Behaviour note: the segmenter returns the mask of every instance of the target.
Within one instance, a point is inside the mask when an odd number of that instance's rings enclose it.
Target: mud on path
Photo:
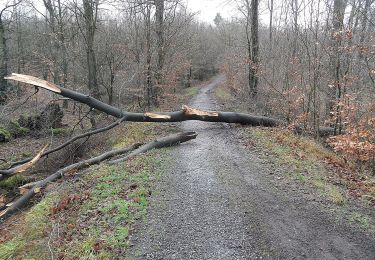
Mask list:
[[[195,121],[188,121],[181,124],[181,128],[186,131],[198,131],[198,139],[176,147],[172,152],[174,165],[156,186],[156,191],[152,195],[148,215],[135,234],[131,238],[129,253],[129,259],[341,259],[375,259],[375,241],[366,237],[364,233],[336,223],[334,217],[320,209],[319,204],[289,191],[287,186],[282,193],[269,181],[270,177],[269,172],[273,170],[256,152],[244,148],[238,140],[240,134],[237,129],[222,123],[211,123]],[[212,83],[201,89],[199,95],[192,100],[190,105],[197,108],[211,110],[217,109],[215,101],[209,93],[223,78],[219,76]]]

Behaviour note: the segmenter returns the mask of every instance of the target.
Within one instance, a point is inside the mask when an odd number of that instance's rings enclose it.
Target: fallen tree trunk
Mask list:
[[[286,125],[286,122],[280,120],[262,116],[256,116],[242,113],[232,112],[210,111],[204,111],[188,107],[189,106],[183,106],[181,111],[157,113],[148,112],[144,113],[134,113],[125,111],[107,104],[87,95],[61,87],[44,80],[32,76],[14,73],[10,76],[4,78],[25,83],[44,88],[55,93],[74,100],[87,105],[93,108],[118,118],[126,117],[126,121],[139,122],[177,122],[191,120],[196,120],[212,122],[239,123],[254,126],[258,126],[273,127]],[[332,128],[325,127],[318,130],[319,135],[325,136],[334,132]],[[296,126],[296,132],[300,132],[302,127]]]
[[[117,162],[123,161],[138,154],[145,152],[154,148],[159,148],[166,147],[178,144],[196,138],[197,133],[193,132],[185,132],[183,133],[175,134],[165,137],[156,140],[147,144],[143,145],[139,144],[135,144],[127,148],[118,149],[106,152],[98,156],[73,164],[65,167],[61,169],[49,176],[43,180],[34,183],[30,190],[24,194],[7,208],[0,213],[0,218],[3,218],[19,210],[27,204],[33,196],[49,183],[63,177],[67,173],[73,170],[78,170],[89,167],[92,165],[101,163],[101,162],[113,157],[127,153],[134,150],[128,157],[120,158]],[[111,164],[116,163],[116,161],[112,161]]]

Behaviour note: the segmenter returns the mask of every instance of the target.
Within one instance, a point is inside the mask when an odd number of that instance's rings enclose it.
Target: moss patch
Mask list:
[[[11,133],[6,129],[4,127],[0,127],[0,142],[4,142],[9,141],[11,137]]]
[[[24,183],[27,179],[27,178],[21,175],[14,175],[4,180],[0,181],[0,187],[3,188],[11,188],[19,185],[20,184]]]

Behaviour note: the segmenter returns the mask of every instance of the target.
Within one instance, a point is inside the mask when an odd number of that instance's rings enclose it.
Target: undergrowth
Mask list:
[[[159,149],[138,156],[128,161],[112,166],[103,164],[92,168],[81,177],[70,176],[70,180],[66,181],[57,187],[49,188],[56,191],[47,193],[43,199],[28,211],[23,219],[22,231],[16,230],[11,239],[0,244],[0,259],[79,259],[104,259],[115,258],[126,251],[129,235],[133,230],[133,224],[139,219],[146,215],[149,197],[151,193],[151,185],[160,175],[163,171],[163,164],[168,158],[168,149]],[[107,139],[113,148],[125,147],[134,143],[144,142],[166,133],[176,131],[172,127],[165,125],[130,123],[118,129],[116,136]],[[23,180],[9,179],[13,183],[4,185],[10,185]]]
[[[285,169],[284,177],[291,179],[316,191],[318,196],[325,198],[333,204],[337,206],[335,210],[337,217],[358,225],[367,230],[373,230],[375,226],[374,220],[366,214],[349,205],[349,201],[353,198],[352,194],[361,194],[361,197],[370,198],[374,195],[370,193],[375,189],[375,183],[366,178],[364,182],[359,181],[360,177],[347,176],[342,174],[350,174],[347,172],[342,173],[342,167],[351,168],[355,163],[349,162],[339,157],[339,156],[308,137],[298,136],[286,130],[279,129],[259,128],[249,128],[249,138],[265,151],[267,159],[274,163],[277,167]],[[369,200],[361,200],[367,205]]]
[[[304,184],[308,184],[318,190],[320,194],[321,194],[337,205],[341,205],[346,202],[347,196],[345,190],[333,184],[328,180],[333,176],[329,176],[324,164],[324,160],[337,160],[336,155],[323,147],[319,144],[305,137],[295,135],[286,130],[276,129],[270,129],[254,128],[249,132],[252,139],[268,151],[272,156],[274,162],[279,166],[285,167],[290,170],[288,176]]]
[[[69,225],[74,225],[75,232],[72,232],[58,241],[56,245],[56,250],[58,255],[69,259],[84,256],[87,258],[96,258],[103,259],[112,258],[119,254],[123,254],[128,246],[128,237],[136,220],[144,217],[147,211],[148,199],[151,193],[151,181],[158,177],[161,172],[160,168],[166,155],[166,150],[162,151],[155,151],[145,155],[141,155],[130,161],[114,166],[101,166],[85,178],[86,181],[95,183],[91,189],[90,194],[86,200],[80,205],[78,214],[67,219],[65,227],[69,230]],[[67,216],[65,212],[61,212],[60,214]]]

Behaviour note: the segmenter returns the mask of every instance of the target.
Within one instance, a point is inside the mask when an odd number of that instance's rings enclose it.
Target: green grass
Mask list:
[[[370,192],[371,196],[375,197],[375,187],[371,188]]]
[[[165,161],[169,158],[168,149],[158,149],[136,157],[126,162],[111,166],[104,164],[92,168],[91,172],[85,174],[74,182],[65,182],[56,193],[50,193],[30,210],[26,215],[23,227],[21,232],[8,241],[0,244],[0,259],[46,259],[51,258],[51,251],[56,258],[74,259],[78,258],[87,259],[109,259],[125,252],[128,245],[128,238],[134,223],[139,219],[144,218],[147,212],[148,200],[151,193],[151,184],[161,175]],[[115,148],[124,147],[137,142],[143,142],[168,131],[173,130],[159,125],[129,123],[119,131],[117,135],[107,141]],[[8,179],[6,185],[14,185],[22,180],[17,174],[14,179]],[[78,196],[76,200],[68,200],[71,196]]]
[[[50,209],[58,199],[58,193],[49,193],[42,201],[36,205],[26,214],[25,218],[24,229],[20,232],[12,239],[0,245],[0,259],[13,259],[17,258],[38,259],[47,259],[49,251],[47,245],[44,241],[46,231],[50,228],[51,224],[48,213]]]
[[[160,170],[155,169],[161,167],[162,161],[161,157],[165,157],[165,151],[155,151],[145,155],[141,155],[126,163],[113,166],[101,166],[95,173],[90,176],[91,180],[95,180],[96,183],[92,190],[90,198],[82,205],[80,215],[87,216],[91,216],[92,212],[98,212],[100,217],[97,221],[101,224],[91,223],[97,229],[94,233],[90,227],[83,231],[83,243],[79,243],[74,247],[64,252],[70,257],[75,257],[85,255],[114,257],[113,252],[126,249],[128,245],[128,236],[131,225],[137,220],[144,217],[147,211],[148,202],[148,198],[150,194],[150,178],[159,176]],[[105,246],[98,253],[93,249],[98,241],[104,241]]]
[[[190,98],[195,96],[198,95],[199,91],[200,88],[197,86],[193,86],[195,87],[184,88],[182,92],[182,95],[186,98]]]
[[[111,143],[114,149],[115,148],[119,148],[126,147],[132,144],[140,142],[145,142],[143,141],[151,135],[152,137],[153,127],[154,125],[151,123],[129,123],[128,125],[121,129],[121,131],[117,136],[112,138]]]
[[[220,100],[226,100],[231,99],[231,95],[228,89],[223,85],[218,87],[215,90],[215,96]]]
[[[352,222],[359,224],[362,228],[367,229],[375,228],[373,227],[375,226],[371,223],[371,219],[367,216],[358,212],[354,212],[350,214],[349,219]]]
[[[282,130],[277,130],[257,128],[252,128],[249,137],[273,156],[269,156],[276,165],[287,168],[291,170],[288,175],[295,180],[304,185],[310,186],[314,188],[323,196],[336,205],[344,205],[346,201],[346,197],[343,191],[331,183],[327,178],[328,173],[322,160],[326,158],[330,158],[335,155],[318,144],[307,138],[295,135]]]

